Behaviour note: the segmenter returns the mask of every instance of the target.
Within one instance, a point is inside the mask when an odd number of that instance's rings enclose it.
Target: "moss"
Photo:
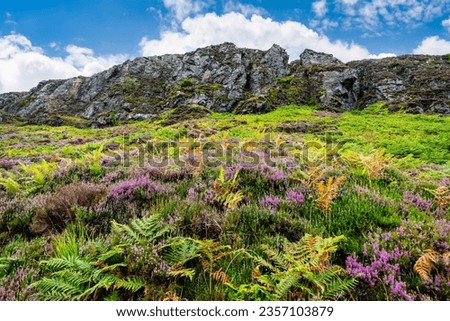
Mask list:
[[[389,110],[390,109],[386,108],[385,102],[380,102],[370,105],[363,110],[362,109],[361,114],[366,115],[385,115],[389,114]]]
[[[182,106],[177,107],[169,111],[165,114],[161,120],[160,124],[164,126],[168,126],[188,120],[193,119],[199,119],[208,116],[212,112],[206,108],[202,106],[193,104],[192,105]]]
[[[88,121],[82,118],[77,117],[65,116],[61,116],[59,117],[63,120],[63,124],[67,126],[72,126],[80,128],[85,128],[89,126],[90,125],[90,121]]]
[[[37,98],[33,95],[29,96],[26,96],[21,98],[17,101],[17,105],[20,109],[21,108],[28,106],[32,101],[36,99]]]
[[[114,84],[110,89],[108,94],[112,96],[117,95],[123,96],[125,102],[130,104],[135,109],[145,104],[155,106],[159,106],[164,95],[163,95],[165,88],[165,83],[161,79],[143,76],[136,76],[134,77],[126,77],[119,83]]]

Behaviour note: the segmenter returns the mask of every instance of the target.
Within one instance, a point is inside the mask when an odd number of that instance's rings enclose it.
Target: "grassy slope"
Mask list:
[[[6,191],[0,194],[0,222],[2,245],[0,264],[0,291],[23,270],[24,275],[13,290],[16,299],[52,298],[51,286],[28,287],[30,283],[55,276],[39,262],[48,258],[66,258],[67,248],[84,261],[109,265],[120,260],[126,267],[116,267],[137,282],[123,289],[112,284],[85,296],[67,295],[58,299],[160,299],[166,297],[196,299],[280,299],[343,298],[316,292],[311,296],[300,290],[299,284],[292,284],[280,298],[273,295],[274,285],[265,285],[254,268],[262,264],[254,255],[267,255],[261,244],[279,248],[282,243],[299,241],[306,234],[328,237],[345,236],[334,255],[327,256],[327,263],[353,270],[348,257],[354,254],[359,262],[372,269],[380,259],[379,246],[393,257],[377,271],[378,281],[361,278],[360,282],[372,285],[369,290],[350,291],[352,298],[371,299],[441,299],[449,293],[448,286],[430,290],[411,269],[414,262],[429,247],[448,252],[449,236],[441,227],[450,225],[448,203],[440,203],[433,191],[446,183],[450,175],[450,117],[388,114],[378,105],[359,113],[330,114],[305,106],[285,106],[265,115],[212,114],[208,117],[165,127],[156,122],[140,122],[103,129],[80,129],[69,127],[23,126],[5,125],[0,128],[0,182]],[[276,179],[260,168],[239,171],[234,181],[231,173],[221,179],[219,167],[187,169],[176,165],[157,171],[139,167],[139,155],[132,151],[150,141],[180,140],[190,145],[199,157],[193,139],[183,138],[193,133],[204,136],[203,141],[213,141],[232,146],[257,141],[259,150],[287,145],[287,155],[276,151],[270,171],[282,170]],[[135,218],[156,215],[174,229],[159,238],[140,240],[153,250],[140,256],[128,249],[136,247],[109,233],[111,219],[126,224]],[[121,153],[124,133],[129,137],[130,160],[125,169],[112,157]],[[125,182],[137,183],[143,185],[136,188],[126,185],[131,192],[125,199],[113,194],[114,188]],[[168,250],[154,244],[172,243],[168,248],[178,253],[178,264],[166,257]],[[100,253],[113,249],[115,245],[128,245],[110,258],[99,257]],[[183,259],[176,238],[197,255]],[[337,194],[329,198],[329,211],[316,200],[331,195],[334,187]],[[84,186],[61,192],[61,186],[89,182],[91,187]],[[284,267],[287,272],[281,276],[268,268],[264,273],[281,278],[290,276],[292,268]],[[74,195],[77,191],[94,197],[85,204]],[[298,203],[288,196],[290,192],[300,193],[304,199]],[[314,146],[308,155],[308,164],[303,156],[305,144]],[[282,163],[287,159],[296,162],[295,168],[288,168]],[[335,151],[326,166],[327,146]],[[204,240],[213,240],[228,248],[216,248],[211,244]],[[346,179],[340,186],[331,184],[339,177]],[[158,184],[157,192],[148,192],[154,186],[142,179]],[[393,255],[396,247],[405,253],[399,257]],[[37,232],[39,224],[47,226],[45,232]],[[83,281],[84,291],[94,281]],[[241,154],[234,156],[236,163],[242,162]],[[177,277],[172,271],[184,267]],[[363,255],[363,243],[370,252]],[[78,275],[75,266],[67,269]],[[52,211],[60,216],[48,218]],[[395,282],[386,280],[392,274]],[[60,235],[68,223],[70,228]],[[260,202],[269,196],[269,203]],[[298,129],[286,129],[286,124]],[[325,183],[331,179],[328,191]],[[67,202],[56,202],[63,197]],[[398,264],[400,271],[392,267]],[[423,233],[413,232],[419,228]]]

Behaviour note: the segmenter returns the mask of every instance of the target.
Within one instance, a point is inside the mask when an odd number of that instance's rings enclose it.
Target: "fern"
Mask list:
[[[28,185],[33,185],[36,187],[42,187],[47,183],[48,179],[52,177],[55,172],[58,168],[57,164],[48,162],[43,160],[38,164],[34,164],[28,165],[21,163],[20,165],[22,172],[28,176],[25,179]]]
[[[137,245],[146,245],[154,243],[165,235],[169,233],[173,228],[168,225],[162,225],[160,217],[158,215],[155,215],[145,218],[138,219],[133,221],[128,225],[120,224],[114,221],[112,223],[112,231],[119,239],[123,244],[128,246]]]
[[[31,285],[39,291],[39,298],[47,300],[83,300],[98,299],[96,293],[101,290],[108,291],[123,289],[130,292],[138,292],[144,285],[144,281],[137,278],[129,278],[123,279],[116,273],[118,268],[124,266],[124,264],[107,265],[103,262],[90,261],[86,258],[78,256],[69,256],[61,258],[54,258],[40,262],[46,271],[51,272],[50,276],[41,279]],[[98,265],[104,265],[101,269]]]
[[[13,194],[21,192],[22,188],[21,184],[19,183],[11,177],[6,178],[0,177],[0,186],[1,186],[9,193],[13,193]]]
[[[321,180],[316,186],[318,196],[316,200],[317,206],[326,214],[328,214],[330,210],[330,207],[337,195],[338,189],[345,179],[346,177],[342,176],[335,179],[333,177],[329,177],[326,184]]]
[[[432,280],[434,274],[439,274],[441,278],[447,281],[450,281],[450,274],[449,270],[450,266],[450,251],[442,254],[436,251],[428,249],[424,251],[424,253],[416,262],[413,268],[416,273],[420,276],[422,280],[428,282]]]
[[[219,173],[218,177],[213,183],[213,189],[217,196],[217,201],[222,204],[225,208],[233,209],[237,208],[238,204],[243,200],[244,196],[241,191],[238,191],[238,182],[237,180],[239,172],[237,170],[232,179],[226,179],[225,175],[225,171],[224,167],[221,167]]]
[[[200,240],[189,238],[180,237],[172,239],[165,248],[164,258],[173,265],[169,274],[176,277],[187,277],[192,280],[198,272],[194,269],[185,266],[191,262],[200,263],[203,278],[207,280],[209,293],[211,294],[213,290],[213,281],[223,285],[227,283],[231,282],[231,278],[223,268],[218,264],[222,259],[234,255],[238,255],[241,251],[234,251],[228,246],[220,244],[211,240]]]
[[[437,206],[441,208],[444,208],[450,205],[450,188],[446,186],[441,186],[433,190],[431,189],[425,189],[433,195],[435,199]]]
[[[273,249],[267,245],[260,246],[265,256],[251,255],[254,261],[259,266],[251,273],[258,283],[264,287],[267,291],[265,299],[274,300],[299,299],[330,300],[337,299],[346,293],[349,293],[356,285],[356,280],[348,278],[344,269],[335,265],[331,265],[329,261],[330,255],[337,250],[337,245],[344,237],[342,236],[324,239],[320,237],[316,237],[309,235],[305,235],[300,242],[296,243],[285,242],[280,251]],[[256,286],[254,290],[259,290]]]
[[[385,156],[385,149],[380,149],[371,154],[367,155],[360,154],[352,152],[347,153],[347,159],[350,163],[354,163],[364,171],[367,175],[371,181],[380,177],[389,166],[391,166],[393,159],[391,156]]]
[[[87,257],[82,255],[79,244],[89,242],[89,238],[82,225],[70,225],[62,234],[54,239],[53,244],[55,251],[55,257],[42,261],[39,263],[48,274],[30,286],[36,288],[40,299],[49,300],[95,300],[99,298],[100,292],[105,296],[118,290],[123,290],[132,293],[136,292],[144,287],[144,281],[138,278],[123,278],[119,270],[126,265],[122,261],[114,264],[109,264],[110,259],[114,258],[123,253],[123,246],[115,246],[99,256]]]

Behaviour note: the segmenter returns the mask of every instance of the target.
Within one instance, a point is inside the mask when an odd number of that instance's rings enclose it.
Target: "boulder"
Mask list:
[[[300,56],[300,62],[303,66],[314,65],[328,66],[333,65],[343,65],[343,63],[332,55],[320,52],[318,52],[308,49],[306,49]]]

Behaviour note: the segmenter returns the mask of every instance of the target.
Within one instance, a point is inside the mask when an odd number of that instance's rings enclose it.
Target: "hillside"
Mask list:
[[[0,300],[411,300],[447,300],[450,296],[450,125],[448,73],[450,64],[446,57],[408,56],[343,64],[331,56],[307,50],[291,64],[283,49],[274,45],[268,52],[236,48],[232,43],[197,50],[190,54],[135,59],[92,77],[43,82],[28,93],[12,93],[0,95],[3,122],[0,126]]]

